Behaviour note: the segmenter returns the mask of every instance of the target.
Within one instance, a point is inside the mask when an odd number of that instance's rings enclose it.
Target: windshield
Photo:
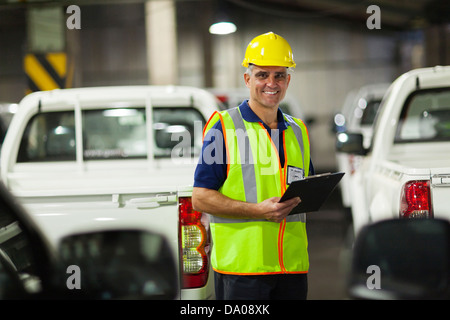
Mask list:
[[[395,139],[395,143],[420,142],[445,141],[450,141],[450,88],[441,88],[443,89],[426,90],[418,91],[412,94],[407,100],[403,108],[398,125]]]
[[[82,126],[83,156],[84,160],[112,159],[134,159],[147,157],[147,129],[145,107],[139,108],[119,108],[86,110],[82,110]],[[60,112],[46,112],[35,115],[29,122],[26,128],[18,154],[17,162],[62,161],[76,161],[76,153],[75,111],[62,111]],[[187,149],[191,155],[198,155],[201,149],[201,132],[205,122],[203,117],[195,108],[181,107],[166,107],[164,108],[153,108],[153,153],[155,158],[170,157],[177,148],[182,147],[184,155]]]

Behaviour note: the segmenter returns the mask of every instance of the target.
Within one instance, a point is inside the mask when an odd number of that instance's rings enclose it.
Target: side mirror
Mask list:
[[[354,154],[361,155],[367,155],[368,151],[363,144],[363,135],[359,133],[340,132],[336,134],[336,150],[339,152]]]
[[[62,293],[67,293],[69,297],[84,299],[175,299],[179,290],[179,280],[176,265],[169,244],[165,238],[157,234],[135,230],[113,230],[74,235],[64,238],[61,243],[60,248],[61,266],[56,285]]]
[[[450,224],[447,220],[427,219],[404,219],[382,221],[364,228],[357,237],[354,248],[351,272],[348,279],[348,292],[351,298],[366,299],[448,299],[450,295],[449,287],[450,261]]]

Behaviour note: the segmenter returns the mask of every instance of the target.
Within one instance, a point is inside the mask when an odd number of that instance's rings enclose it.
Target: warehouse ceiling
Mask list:
[[[383,26],[398,29],[408,29],[426,26],[432,24],[450,23],[450,0],[444,0],[172,0],[181,3],[215,2],[251,11],[289,18],[314,19],[325,18],[359,22],[367,20],[371,12],[367,12],[368,6],[375,5],[379,7]],[[17,7],[27,7],[59,4],[64,5],[76,4],[81,5],[125,3],[143,3],[145,0],[0,0],[0,10]],[[146,0],[148,1],[165,1],[167,0]]]
[[[289,18],[302,18],[306,19],[325,18],[340,19],[350,21],[366,21],[371,12],[367,12],[368,6],[375,5],[380,8],[380,14],[383,25],[395,28],[406,29],[425,26],[426,25],[440,23],[450,23],[450,0],[228,0],[226,1],[250,10],[264,12]]]

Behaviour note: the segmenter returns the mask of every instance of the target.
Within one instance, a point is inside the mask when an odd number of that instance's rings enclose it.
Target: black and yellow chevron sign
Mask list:
[[[50,90],[60,88],[67,88],[67,57],[66,53],[60,52],[55,52],[53,53],[36,54],[32,53],[26,55],[24,61],[24,66],[28,84],[28,93],[36,91]]]

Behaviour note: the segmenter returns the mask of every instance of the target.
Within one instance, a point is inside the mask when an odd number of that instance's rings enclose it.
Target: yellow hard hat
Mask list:
[[[248,44],[242,66],[246,67],[250,64],[253,64],[261,66],[281,66],[295,68],[296,64],[293,58],[292,50],[288,42],[282,37],[272,32],[266,33],[256,37]]]

